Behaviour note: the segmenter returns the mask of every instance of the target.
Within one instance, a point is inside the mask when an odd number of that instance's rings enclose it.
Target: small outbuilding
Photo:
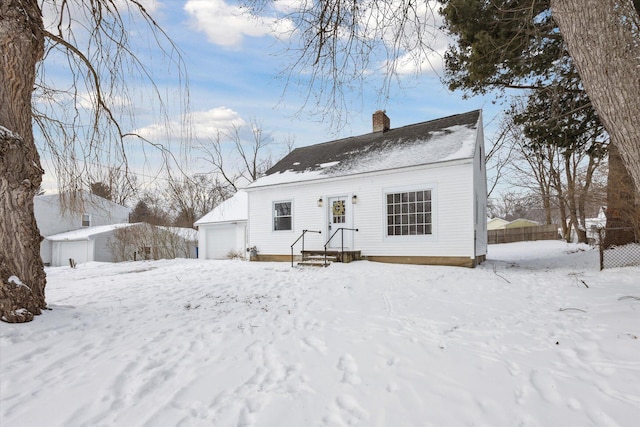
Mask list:
[[[248,194],[243,191],[238,191],[235,195],[220,204],[194,224],[198,229],[198,259],[207,259],[247,258],[247,250]]]
[[[123,223],[119,224],[106,225],[83,228],[46,237],[45,240],[50,244],[51,250],[51,266],[61,266],[68,265],[72,262],[78,264],[94,261],[107,262],[113,262],[114,260],[111,249],[109,245],[113,238],[116,230],[122,228],[131,226],[135,224]]]
[[[503,228],[508,229],[518,228],[529,227],[535,227],[541,225],[537,222],[532,220],[521,218],[514,220],[505,225]]]
[[[510,222],[501,218],[495,217],[487,220],[487,230],[493,230],[504,229],[507,224]]]

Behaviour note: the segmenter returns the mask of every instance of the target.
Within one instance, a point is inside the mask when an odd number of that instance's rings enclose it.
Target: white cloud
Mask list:
[[[185,125],[189,127],[189,131],[194,139],[204,139],[212,137],[217,133],[226,131],[234,127],[242,126],[247,123],[237,112],[227,107],[222,106],[205,111],[193,112],[184,117],[182,125],[176,121],[172,121],[164,123],[156,123],[134,131],[148,140],[155,141],[170,138],[177,138],[179,129]]]
[[[432,41],[429,44],[430,50],[418,50],[411,52],[406,52],[398,57],[396,61],[395,68],[395,73],[402,76],[424,74],[422,73],[441,75],[444,69],[444,57],[449,41],[448,37],[443,33],[439,36],[434,36]],[[386,60],[382,65],[386,69],[392,65]]]
[[[192,113],[190,117],[193,129],[194,137],[209,137],[219,131],[224,131],[235,127],[244,125],[246,123],[237,112],[229,108],[222,106],[206,111]]]
[[[270,35],[276,36],[287,30],[288,26],[286,22],[273,17],[251,15],[249,9],[227,4],[224,0],[211,0],[207,1],[197,0],[188,0],[183,9],[192,17],[192,25],[198,30],[205,33],[210,42],[228,48],[237,48],[242,44],[244,37],[260,37]]]

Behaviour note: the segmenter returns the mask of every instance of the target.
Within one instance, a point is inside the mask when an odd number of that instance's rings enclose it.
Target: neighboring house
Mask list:
[[[366,134],[295,149],[245,189],[249,195],[248,224],[248,247],[254,247],[259,260],[290,260],[291,246],[305,230],[321,232],[305,234],[305,249],[323,249],[325,244],[332,250],[359,251],[362,257],[374,261],[423,264],[474,266],[485,259],[487,250],[486,205],[487,198],[482,119],[481,110],[465,113],[393,129],[384,111],[373,113],[373,132]]]
[[[587,241],[590,243],[599,243],[599,229],[605,229],[607,220],[606,215],[606,207],[602,206],[599,209],[597,217],[593,218],[585,218],[585,226],[587,237]],[[571,234],[571,238],[574,243],[578,240],[577,233],[572,228]]]
[[[41,235],[45,237],[89,227],[124,223],[128,222],[131,209],[120,205],[82,190],[80,195],[81,209],[78,213],[65,209],[58,194],[37,196],[34,200],[34,209],[36,221]],[[52,251],[51,240],[44,240],[41,244],[41,257],[46,265],[52,262]]]
[[[247,192],[238,191],[235,195],[220,204],[210,212],[193,224],[198,227],[198,259],[222,259],[232,257],[245,258],[247,253],[247,234],[248,200]]]
[[[514,220],[506,224],[505,224],[503,228],[508,229],[514,228],[531,227],[539,226],[540,224],[538,222],[531,220],[520,218],[515,220]]]
[[[104,262],[115,262],[154,259],[196,258],[197,233],[195,229],[155,226],[144,223],[123,223],[117,224],[89,227],[49,236],[45,239],[51,245],[51,266],[58,266],[69,265],[72,259],[75,264],[80,264],[93,261]]]
[[[507,224],[509,224],[509,221],[507,221],[501,218],[495,217],[496,218],[492,218],[487,221],[487,230],[493,230],[504,229]]]

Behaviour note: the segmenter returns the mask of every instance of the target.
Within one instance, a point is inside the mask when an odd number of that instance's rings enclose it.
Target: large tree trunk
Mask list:
[[[611,144],[609,147],[609,172],[607,186],[607,191],[606,230],[604,242],[605,247],[623,245],[640,240],[640,205],[637,204],[633,194],[633,182],[630,175],[623,164],[619,153],[615,145]]]
[[[43,264],[39,252],[41,237],[34,217],[33,200],[41,182],[43,172],[33,137],[31,99],[34,86],[36,65],[43,55],[42,17],[37,0],[1,0],[0,5],[0,212],[0,318],[8,322],[22,322],[31,320],[46,306],[44,292],[46,281]]]
[[[558,25],[579,73],[586,91],[611,138],[611,142],[618,148],[627,170],[633,178],[636,194],[640,194],[640,93],[640,18],[632,0],[552,0],[551,4],[553,16]]]

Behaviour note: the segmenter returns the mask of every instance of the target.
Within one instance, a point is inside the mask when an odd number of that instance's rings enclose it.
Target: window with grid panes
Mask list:
[[[292,223],[291,202],[274,202],[273,217],[273,228],[275,231],[286,230],[292,230]]]
[[[387,236],[432,235],[432,209],[431,190],[421,190],[419,191],[411,191],[391,193],[386,194],[387,217]]]

